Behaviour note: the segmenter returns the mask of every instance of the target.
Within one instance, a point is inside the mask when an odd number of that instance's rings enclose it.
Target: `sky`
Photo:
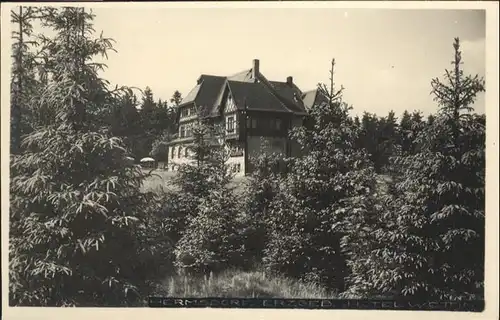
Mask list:
[[[287,76],[291,76],[302,91],[314,89],[318,82],[328,82],[331,58],[336,58],[336,83],[345,87],[344,99],[354,107],[354,114],[369,112],[383,116],[393,109],[398,116],[405,110],[419,110],[426,114],[437,111],[437,105],[430,94],[432,77],[442,77],[446,68],[450,68],[454,53],[452,44],[455,36],[461,39],[464,72],[485,76],[485,12],[481,10],[407,9],[271,8],[117,8],[93,8],[96,17],[93,25],[97,32],[114,39],[117,53],[110,53],[104,77],[113,84],[133,86],[141,88],[150,87],[156,99],[168,100],[176,89],[185,96],[195,85],[200,74],[229,75],[251,68],[253,59],[260,59],[260,71],[270,80],[285,81]],[[475,106],[477,112],[485,112],[484,94],[480,94]]]

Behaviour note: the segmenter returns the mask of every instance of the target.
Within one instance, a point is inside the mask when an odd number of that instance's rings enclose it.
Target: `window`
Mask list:
[[[185,132],[185,136],[187,137],[191,137],[192,133],[192,130],[190,125],[189,125],[187,126],[186,127]]]
[[[175,147],[173,146],[171,150],[171,159],[174,159],[175,155]]]
[[[276,130],[281,130],[281,119],[276,119],[275,126],[276,124]]]
[[[181,117],[187,117],[189,114],[189,110],[188,108],[184,108],[182,109],[181,110]]]
[[[182,147],[179,146],[178,151],[178,158],[182,157],[181,156]]]
[[[246,118],[246,126],[247,128],[251,127],[251,118],[252,117],[248,116]]]
[[[239,163],[235,166],[237,166],[237,172],[240,172],[241,170],[241,164]]]
[[[235,124],[234,117],[232,116],[227,118],[227,133],[234,133],[235,129]]]
[[[180,137],[183,138],[185,137],[185,128],[184,126],[180,126]]]
[[[184,150],[184,157],[188,157],[188,149],[187,146]]]
[[[254,129],[257,128],[257,119],[253,118],[252,119],[252,123],[251,127]]]

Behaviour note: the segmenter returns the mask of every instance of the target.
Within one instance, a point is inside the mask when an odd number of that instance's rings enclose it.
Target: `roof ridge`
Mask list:
[[[204,76],[209,77],[223,78],[227,78],[226,76],[222,76],[210,74],[203,74],[203,72],[200,76],[200,78]]]

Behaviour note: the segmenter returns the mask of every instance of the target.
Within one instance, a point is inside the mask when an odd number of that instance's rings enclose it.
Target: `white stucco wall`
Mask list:
[[[185,156],[185,150],[186,146],[182,145],[177,145],[175,146],[169,146],[168,159],[168,171],[175,171],[177,166],[188,163],[193,160],[189,158],[190,152],[188,149],[188,157]],[[178,151],[180,146],[182,148],[181,151],[180,158]],[[175,148],[173,158],[172,155],[172,148]]]
[[[186,146],[181,146],[182,148],[181,155],[182,156],[178,157],[178,151],[179,145],[174,146],[175,150],[173,159],[172,156],[172,146],[169,147],[169,151],[168,156],[169,156],[168,165],[168,171],[176,171],[178,166],[180,165],[189,163],[193,161],[190,157],[192,153],[188,149],[188,157],[185,157],[184,151]],[[240,171],[234,173],[236,177],[244,176],[245,172],[245,159],[244,155],[240,156],[234,157],[229,157],[227,164],[232,168],[233,165],[240,165]]]

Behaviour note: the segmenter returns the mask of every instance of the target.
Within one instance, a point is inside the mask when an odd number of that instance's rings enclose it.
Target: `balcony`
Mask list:
[[[197,114],[190,114],[192,115],[182,116],[179,118],[179,123],[183,123],[193,121],[191,120],[196,120],[198,118]]]

